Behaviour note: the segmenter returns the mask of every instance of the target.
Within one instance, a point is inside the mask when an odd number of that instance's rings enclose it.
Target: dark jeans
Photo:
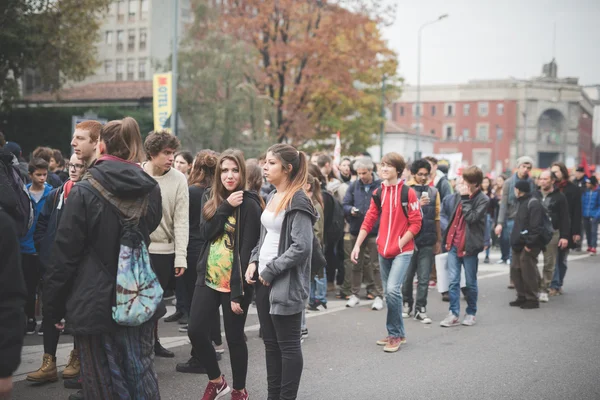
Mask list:
[[[211,335],[215,310],[222,306],[225,332],[230,355],[233,379],[233,388],[237,390],[245,389],[248,364],[248,351],[244,335],[244,328],[248,310],[252,297],[252,289],[247,289],[240,305],[244,311],[243,315],[234,314],[231,308],[231,297],[230,293],[219,292],[207,286],[197,286],[194,292],[188,330],[188,334],[197,357],[203,364],[210,380],[217,379],[222,375],[218,364],[215,350],[212,344]]]
[[[328,246],[324,255],[326,259],[327,264],[326,269],[328,282],[336,282],[339,286],[343,285],[345,276],[344,261],[344,243],[343,238],[334,246]]]
[[[510,238],[514,224],[514,220],[507,220],[503,226],[503,228],[500,239],[501,254],[501,258],[503,261],[507,261],[511,259],[511,253]]]
[[[270,303],[269,298],[270,288],[257,283],[256,294],[256,304],[265,347],[268,388],[268,400],[296,400],[303,368],[303,358],[301,346],[301,332],[302,312],[291,315],[270,315]]]
[[[192,299],[195,288],[197,277],[197,263],[199,256],[199,252],[188,250],[187,257],[187,268],[183,275],[183,276],[176,278],[176,310],[189,315],[190,312]]]
[[[427,304],[427,300],[429,285],[429,279],[434,260],[433,250],[433,246],[424,246],[414,251],[403,285],[403,301],[410,304],[408,305],[412,308],[414,302],[413,295],[413,284],[412,284],[415,274],[417,275],[418,279],[417,292],[416,309],[426,308]]]
[[[35,311],[37,289],[41,278],[41,267],[38,254],[22,254],[22,269],[27,289],[27,299],[25,308],[25,312],[28,319],[35,319],[36,312]]]
[[[554,276],[552,281],[550,287],[557,290],[562,288],[567,269],[567,258],[569,253],[569,249],[563,249],[565,250],[559,248],[557,257],[556,262],[556,267],[554,271]]]
[[[172,277],[174,277],[174,271],[175,253],[171,254],[150,254],[150,256],[152,267],[158,279],[160,284],[165,292],[169,287]]]
[[[597,248],[598,224],[598,219],[585,217],[583,219],[587,242],[589,248]]]

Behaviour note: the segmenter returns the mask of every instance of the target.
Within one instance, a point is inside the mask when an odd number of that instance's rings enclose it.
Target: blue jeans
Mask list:
[[[501,258],[504,262],[511,259],[511,253],[510,238],[514,225],[514,220],[507,220],[503,226],[503,230],[502,231],[500,240],[501,254]]]
[[[567,269],[567,257],[569,253],[569,249],[563,250],[559,248],[556,260],[556,264],[552,281],[550,287],[556,290],[562,288],[564,279]]]
[[[326,293],[327,295],[327,275],[324,269],[322,278],[315,276],[310,282],[309,302],[313,303],[317,300],[324,304],[328,303],[327,302]]]
[[[379,254],[379,260],[384,292],[387,304],[387,316],[386,327],[388,332],[388,336],[397,337],[406,337],[402,315],[402,306],[403,304],[401,288],[411,261],[412,255],[412,253],[402,253],[393,258],[385,258]]]
[[[490,236],[490,244],[489,242],[488,247],[485,251],[485,254],[486,258],[489,258],[490,250],[492,245],[491,240],[491,233],[493,221],[491,216],[490,214],[486,214],[486,226],[485,228],[487,232]]]
[[[583,219],[585,231],[587,239],[588,248],[597,248],[598,224],[598,219],[588,217],[584,217]]]
[[[467,291],[466,295],[467,305],[466,313],[470,315],[476,315],[477,309],[478,287],[477,279],[478,263],[478,256],[474,255],[458,257],[457,249],[454,245],[448,254],[447,265],[449,280],[449,290],[450,310],[455,316],[459,316],[460,312],[460,288],[461,266],[464,266]]]

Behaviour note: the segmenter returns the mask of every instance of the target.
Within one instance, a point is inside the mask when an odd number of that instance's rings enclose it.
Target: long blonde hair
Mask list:
[[[308,163],[305,154],[296,150],[293,146],[285,144],[277,144],[270,147],[267,151],[267,153],[271,152],[273,156],[280,161],[284,170],[292,171],[289,174],[289,183],[285,195],[276,207],[275,214],[277,214],[288,207],[293,197],[297,191],[303,190],[307,182],[307,165]]]

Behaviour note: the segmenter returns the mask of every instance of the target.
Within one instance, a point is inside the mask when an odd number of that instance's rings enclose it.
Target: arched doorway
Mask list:
[[[543,168],[548,168],[554,162],[560,160],[560,156],[562,152],[563,140],[567,127],[567,123],[563,114],[559,111],[555,109],[548,109],[542,113],[538,120],[537,129],[538,127],[538,145],[540,149],[538,153],[538,167]]]

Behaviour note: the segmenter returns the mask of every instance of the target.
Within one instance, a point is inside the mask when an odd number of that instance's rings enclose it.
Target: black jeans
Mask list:
[[[248,351],[244,336],[244,328],[248,310],[252,297],[252,289],[247,289],[240,305],[245,313],[240,315],[234,314],[231,308],[231,298],[230,293],[219,292],[207,286],[197,286],[194,292],[188,329],[188,334],[196,356],[203,364],[207,371],[209,380],[220,378],[221,373],[216,356],[215,350],[211,342],[211,330],[215,312],[220,305],[223,310],[224,327],[230,355],[233,378],[233,388],[237,390],[245,389],[248,364]]]
[[[35,311],[37,289],[41,278],[41,267],[38,254],[22,254],[22,269],[27,289],[27,299],[25,308],[25,312],[28,319],[35,319],[36,312]]]
[[[151,264],[152,262],[152,267],[156,275],[163,290],[165,291],[170,288],[171,280],[175,278],[174,275],[174,271],[175,253],[171,254],[150,254]]]
[[[270,315],[270,303],[269,298],[270,288],[256,282],[256,304],[265,347],[268,387],[268,400],[296,400],[303,368],[303,358],[301,346],[301,332],[302,312],[291,315]]]

